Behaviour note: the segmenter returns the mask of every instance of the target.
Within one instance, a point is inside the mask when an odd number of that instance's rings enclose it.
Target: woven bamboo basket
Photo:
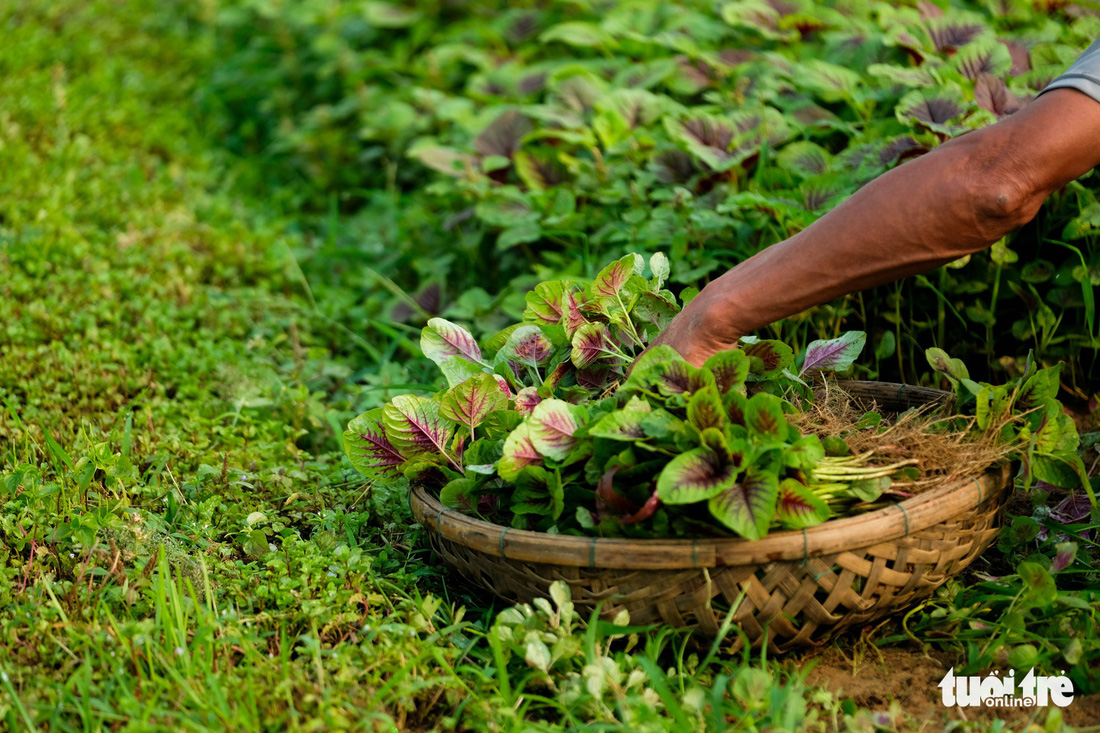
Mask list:
[[[766,643],[774,653],[822,641],[831,634],[880,619],[926,597],[955,574],[963,570],[991,544],[999,528],[1011,481],[1009,464],[989,467],[983,474],[942,484],[917,496],[871,513],[831,520],[805,530],[776,532],[756,541],[733,539],[640,540],[553,535],[514,529],[476,519],[445,507],[434,493],[418,485],[409,498],[415,518],[426,528],[435,552],[470,581],[513,603],[547,596],[551,582],[563,579],[571,588],[573,602],[582,615],[600,605],[607,618],[626,608],[632,624],[662,623],[715,637],[731,607],[734,621],[753,645]],[[946,403],[950,395],[941,391],[880,382],[846,382],[844,388],[857,401],[891,413],[930,403]]]

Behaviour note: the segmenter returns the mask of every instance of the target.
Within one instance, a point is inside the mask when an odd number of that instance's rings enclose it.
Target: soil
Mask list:
[[[978,708],[944,707],[938,684],[948,669],[961,663],[955,655],[934,650],[924,651],[915,645],[879,649],[867,643],[858,643],[842,651],[836,647],[828,647],[808,653],[799,660],[799,666],[812,661],[814,665],[807,678],[809,684],[823,687],[841,698],[848,698],[858,705],[876,711],[897,713],[899,705],[904,714],[893,719],[898,731],[942,731],[949,721],[991,722],[1002,718],[1013,730],[1021,730],[1030,723],[1045,724],[1048,709],[1044,707],[1020,708]],[[1100,725],[1100,694],[1074,696],[1073,702],[1062,711],[1064,722],[1073,727]]]

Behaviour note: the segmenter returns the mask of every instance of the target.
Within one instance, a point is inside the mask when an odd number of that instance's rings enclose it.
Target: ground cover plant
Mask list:
[[[620,243],[531,265],[518,244],[490,266],[500,228],[491,228],[447,188],[429,196],[417,185],[447,182],[397,154],[357,191],[305,178],[302,151],[318,148],[311,133],[294,135],[299,115],[266,107],[271,92],[312,110],[331,86],[285,60],[314,64],[336,52],[349,65],[319,63],[338,78],[363,60],[344,50],[344,32],[373,34],[381,60],[421,58],[421,46],[394,51],[419,31],[394,24],[392,5],[216,2],[184,6],[149,2],[29,0],[0,6],[0,443],[0,718],[9,730],[622,729],[914,730],[956,714],[816,686],[811,676],[829,665],[816,655],[727,654],[725,642],[693,649],[680,632],[579,618],[560,588],[546,602],[509,609],[445,580],[405,506],[405,480],[364,482],[344,456],[341,436],[347,421],[404,393],[434,394],[446,385],[428,360],[414,360],[421,328],[431,316],[472,323],[481,340],[523,316],[526,287],[547,279],[592,277]],[[1097,681],[1095,521],[1082,497],[1043,484],[1021,500],[981,576],[950,587],[906,618],[840,641],[832,649],[878,675],[878,655],[934,656],[971,673],[1011,661],[1072,674],[1079,695],[1064,720],[1087,724]],[[997,32],[1078,42],[1070,5],[1040,11],[1021,4]],[[779,329],[800,351],[825,321],[823,339],[862,325],[849,304]],[[1024,729],[1033,721],[1057,731],[1064,713],[1054,710],[971,716],[961,729]],[[245,100],[236,110],[278,122],[251,138],[214,111],[230,91]],[[333,158],[353,152],[343,174],[373,176],[378,159],[329,130]],[[261,46],[260,63],[242,64],[223,32],[231,25]],[[1069,309],[1048,337],[1082,340],[1081,312]],[[925,325],[904,326],[898,344],[924,352],[935,317]],[[942,301],[904,290],[898,307],[934,314]],[[1086,468],[1095,473],[1096,435],[1081,435]],[[668,204],[655,207],[695,223],[711,216]],[[719,35],[737,27],[710,15],[699,27]],[[950,297],[959,270],[928,281]],[[1018,272],[1005,263],[999,308]],[[227,131],[257,143],[225,149]],[[435,17],[427,6],[411,6],[420,23]],[[654,241],[628,248],[653,252],[668,245]],[[882,332],[870,328],[869,341],[880,354]],[[1094,240],[1073,240],[1087,260]],[[579,210],[594,214],[598,205],[577,197]],[[957,323],[946,304],[945,333]],[[448,4],[439,17],[460,22]],[[391,74],[388,87],[412,87]]]

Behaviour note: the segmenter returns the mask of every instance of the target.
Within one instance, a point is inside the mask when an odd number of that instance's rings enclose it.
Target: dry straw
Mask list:
[[[804,530],[772,533],[757,542],[730,538],[647,540],[566,536],[519,530],[492,524],[444,507],[430,490],[417,486],[410,493],[414,516],[426,528],[435,551],[468,580],[511,602],[547,596],[550,583],[562,579],[571,586],[573,601],[582,614],[599,606],[608,618],[626,609],[633,624],[663,623],[715,636],[729,610],[749,641],[777,652],[821,641],[830,633],[872,622],[930,595],[949,578],[963,570],[991,544],[1001,522],[1011,475],[1001,450],[988,445],[980,452],[951,434],[939,448],[949,451],[970,451],[958,462],[945,455],[940,462],[947,468],[924,479],[914,497],[878,510],[835,520]],[[893,412],[947,405],[949,393],[880,382],[847,382],[843,392],[862,409],[872,406]],[[936,419],[926,408],[913,426]],[[838,420],[850,419],[842,411],[832,414]]]

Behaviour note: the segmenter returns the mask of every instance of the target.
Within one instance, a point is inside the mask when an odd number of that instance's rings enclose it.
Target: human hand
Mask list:
[[[669,345],[691,364],[699,367],[713,354],[738,347],[741,335],[729,315],[729,309],[720,294],[721,286],[717,280],[698,294],[672,321],[645,350],[661,345]]]

